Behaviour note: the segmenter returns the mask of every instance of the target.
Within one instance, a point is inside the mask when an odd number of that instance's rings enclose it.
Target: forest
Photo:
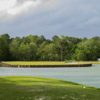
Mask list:
[[[69,60],[84,61],[97,61],[98,58],[100,58],[100,37],[96,36],[92,38],[87,39],[86,37],[82,38],[70,37],[61,35],[59,38],[57,35],[53,36],[51,40],[49,39],[47,39],[43,36],[31,35],[31,34],[25,37],[20,37],[10,38],[9,34],[5,33],[7,34],[4,34],[0,35],[0,61],[65,61]]]

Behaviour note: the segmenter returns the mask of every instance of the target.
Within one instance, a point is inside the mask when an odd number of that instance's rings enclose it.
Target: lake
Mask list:
[[[65,80],[74,82],[86,85],[100,88],[100,64],[93,64],[92,67],[74,67],[68,68],[70,67],[64,68],[12,68],[4,67],[0,67],[0,76],[33,76],[42,77],[51,78]]]

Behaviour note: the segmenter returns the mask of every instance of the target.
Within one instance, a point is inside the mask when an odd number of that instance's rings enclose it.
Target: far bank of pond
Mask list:
[[[55,61],[57,62],[51,61],[44,61],[46,62],[40,61],[42,62],[38,61],[37,62],[35,61],[36,62],[30,61],[11,61],[9,62],[1,62],[2,67],[6,67],[4,66],[9,67],[19,67],[17,68],[24,67],[32,68],[37,67],[35,68],[41,67],[39,68],[44,67],[87,67],[92,66],[92,63],[88,63],[90,62],[86,63],[88,62],[76,63],[71,63],[59,62]]]

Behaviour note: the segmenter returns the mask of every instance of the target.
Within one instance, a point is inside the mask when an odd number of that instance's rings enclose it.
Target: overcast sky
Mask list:
[[[73,37],[78,37],[82,38],[85,37],[90,38],[95,36],[99,36],[100,38],[100,0],[0,0],[0,34],[3,34],[7,33],[12,37],[20,36],[18,37],[28,36],[29,34],[36,35],[40,36],[43,35],[48,39],[50,39],[53,37],[51,36],[57,35],[60,37],[61,35]]]

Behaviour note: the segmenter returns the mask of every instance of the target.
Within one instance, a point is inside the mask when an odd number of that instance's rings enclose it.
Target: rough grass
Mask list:
[[[0,100],[100,100],[100,90],[99,88],[95,88],[86,86],[85,90],[82,85],[75,83],[70,82],[61,80],[51,79],[45,78],[33,77],[17,76],[19,77],[15,76],[11,76],[7,77],[0,77]]]

